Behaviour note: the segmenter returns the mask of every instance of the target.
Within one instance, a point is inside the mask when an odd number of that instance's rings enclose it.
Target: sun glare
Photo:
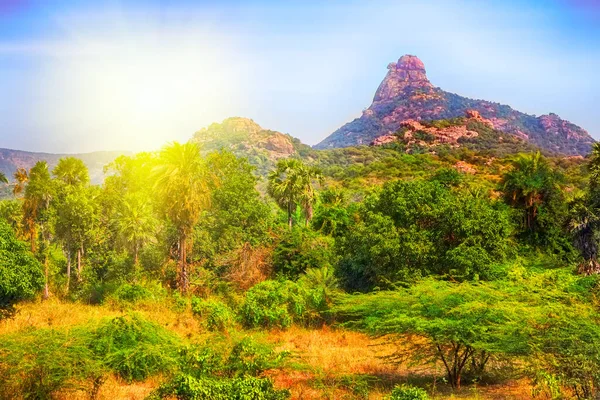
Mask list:
[[[101,26],[116,26],[115,31],[110,33],[79,29],[61,39],[54,48],[55,54],[53,63],[47,66],[40,83],[48,93],[57,92],[68,106],[57,110],[53,104],[43,103],[40,110],[59,127],[72,128],[74,123],[88,134],[90,146],[95,148],[109,137],[113,140],[108,147],[136,150],[154,149],[173,139],[184,140],[205,124],[223,118],[232,107],[232,91],[239,88],[229,71],[230,58],[233,53],[231,44],[204,29],[177,26],[173,31],[156,33],[161,28],[150,22],[132,24],[123,19],[111,16],[115,21],[104,20]],[[80,22],[90,16],[78,16],[75,21]]]

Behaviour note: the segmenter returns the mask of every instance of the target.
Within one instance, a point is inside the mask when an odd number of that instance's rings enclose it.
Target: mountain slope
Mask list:
[[[105,165],[111,162],[118,156],[127,153],[125,152],[108,151],[77,154],[58,154],[29,152],[25,151],[0,148],[0,170],[11,180],[14,173],[18,168],[24,168],[28,170],[32,167],[39,161],[47,161],[51,170],[57,164],[59,159],[65,157],[75,157],[81,159],[88,166],[91,182],[97,184],[101,183],[103,179],[103,169]]]
[[[270,169],[278,159],[293,156],[302,151],[310,150],[309,146],[303,144],[297,139],[289,135],[276,131],[264,129],[251,119],[239,117],[226,118],[222,123],[215,123],[196,132],[191,141],[202,145],[203,151],[208,152],[213,150],[228,149],[238,156],[245,157],[261,172]]]
[[[496,130],[512,134],[528,141],[548,151],[571,155],[584,155],[588,153],[594,140],[585,130],[567,121],[552,113],[538,117],[517,111],[509,106],[482,100],[471,99],[454,94],[433,86],[427,77],[424,65],[416,56],[406,55],[399,59],[397,63],[388,64],[388,73],[376,92],[371,106],[363,112],[362,116],[343,126],[314,147],[320,149],[352,146],[371,143],[379,137],[392,134],[397,131],[405,120],[427,121],[463,117],[470,110],[477,111],[482,117],[490,120]]]

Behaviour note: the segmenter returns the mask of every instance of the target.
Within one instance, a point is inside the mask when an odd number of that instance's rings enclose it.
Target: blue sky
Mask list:
[[[0,147],[53,152],[82,152],[98,150],[152,150],[171,140],[187,140],[197,129],[230,116],[249,116],[264,127],[289,133],[313,145],[368,107],[376,88],[385,75],[387,64],[405,54],[415,54],[423,60],[432,84],[459,94],[508,104],[522,111],[537,115],[553,112],[585,128],[600,140],[600,1],[586,0],[475,1],[471,0],[393,1],[184,1],[118,1],[0,0]]]

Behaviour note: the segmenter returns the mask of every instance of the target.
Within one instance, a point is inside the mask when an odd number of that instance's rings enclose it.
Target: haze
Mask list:
[[[313,145],[360,113],[369,103],[389,64],[405,53],[416,54],[424,61],[431,83],[462,95],[504,103],[531,114],[554,112],[589,131],[597,140],[600,136],[597,106],[600,92],[600,7],[592,1],[452,1],[274,2],[220,2],[112,1],[103,3],[88,1],[0,1],[0,147],[49,152],[84,152],[100,150],[153,150],[172,140],[186,140],[199,128],[233,115],[252,118],[264,127],[289,133]]]

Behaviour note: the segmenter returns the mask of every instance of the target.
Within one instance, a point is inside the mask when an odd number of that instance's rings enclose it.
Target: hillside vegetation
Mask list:
[[[585,159],[545,154],[503,135],[488,125],[462,118],[423,123],[423,132],[433,135],[447,128],[478,132],[451,144],[401,129],[393,140],[384,144],[317,151],[244,119],[231,119],[199,132],[189,143],[171,143],[158,152],[119,157],[107,166],[103,185],[91,185],[86,164],[74,157],[63,158],[52,169],[43,161],[6,179],[12,198],[0,203],[0,399],[392,399],[593,399],[600,395],[600,330],[598,261],[600,145]],[[290,144],[273,150],[272,139]]]

